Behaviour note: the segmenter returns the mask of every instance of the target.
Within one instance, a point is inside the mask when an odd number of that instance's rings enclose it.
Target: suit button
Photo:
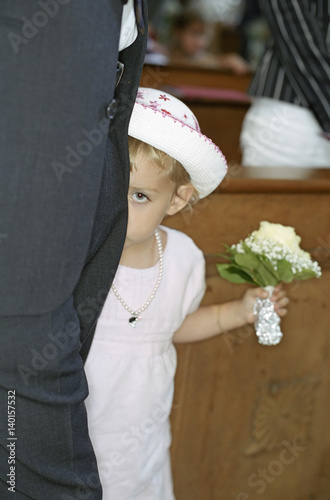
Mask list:
[[[106,108],[106,117],[111,120],[114,118],[118,108],[118,101],[115,99],[113,99],[108,105]]]

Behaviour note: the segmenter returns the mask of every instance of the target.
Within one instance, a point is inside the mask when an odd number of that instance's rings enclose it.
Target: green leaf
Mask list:
[[[233,257],[227,254],[222,253],[218,253],[214,255],[221,257],[222,257],[227,260],[232,261],[233,259]]]
[[[259,266],[259,261],[257,257],[251,254],[246,254],[237,253],[234,258],[236,264],[243,267],[250,269],[253,269]]]
[[[294,279],[299,280],[304,280],[316,277],[316,275],[314,271],[310,269],[303,269],[301,272],[297,273],[294,275]]]
[[[291,264],[287,261],[284,259],[282,259],[277,262],[277,269],[280,280],[286,283],[290,283],[294,279],[294,275],[291,268]]]
[[[235,255],[236,251],[229,246],[225,244],[223,245],[225,248],[225,253],[217,253],[214,255],[227,259],[225,260],[230,260],[228,261],[233,262],[233,256]]]
[[[261,264],[256,271],[255,270],[257,276],[259,276],[260,283],[264,286],[271,285],[271,286],[275,286],[278,282],[277,278],[264,266]]]
[[[276,280],[279,283],[281,280],[279,275],[271,261],[265,256],[260,256],[260,260],[262,264],[272,275]]]
[[[243,283],[258,284],[251,278],[249,274],[246,273],[242,270],[237,267],[230,264],[215,264],[218,272],[222,278],[233,283],[241,284]]]

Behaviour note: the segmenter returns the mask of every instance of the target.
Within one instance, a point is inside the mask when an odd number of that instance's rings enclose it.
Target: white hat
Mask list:
[[[207,196],[218,186],[226,174],[227,170],[227,162],[222,152],[211,140],[201,133],[197,119],[190,109],[177,98],[165,92],[149,88],[139,88],[129,125],[128,134],[164,152],[181,163],[189,174],[193,185],[198,190],[200,199]]]

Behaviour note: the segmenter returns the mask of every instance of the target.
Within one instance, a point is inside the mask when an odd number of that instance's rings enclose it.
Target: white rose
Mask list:
[[[254,231],[251,236],[255,239],[261,241],[267,239],[282,244],[290,249],[291,251],[299,253],[302,252],[300,246],[301,238],[295,233],[295,229],[290,226],[284,226],[280,224],[270,223],[266,221],[262,221],[260,224],[259,230]]]

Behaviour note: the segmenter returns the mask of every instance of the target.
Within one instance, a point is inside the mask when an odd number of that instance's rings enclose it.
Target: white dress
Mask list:
[[[85,366],[90,392],[86,402],[90,434],[96,455],[102,484],[104,500],[174,500],[169,451],[171,440],[169,419],[172,403],[176,365],[176,352],[172,342],[173,335],[182,323],[186,315],[197,309],[205,291],[205,267],[203,255],[190,238],[178,231],[162,227],[167,233],[167,243],[164,253],[164,273],[159,289],[150,305],[141,315],[141,319],[133,328],[129,323],[130,315],[110,290],[99,319],[91,349]],[[130,307],[137,310],[145,304],[157,280],[159,263],[149,269],[137,269],[119,266],[115,279],[116,289]]]

